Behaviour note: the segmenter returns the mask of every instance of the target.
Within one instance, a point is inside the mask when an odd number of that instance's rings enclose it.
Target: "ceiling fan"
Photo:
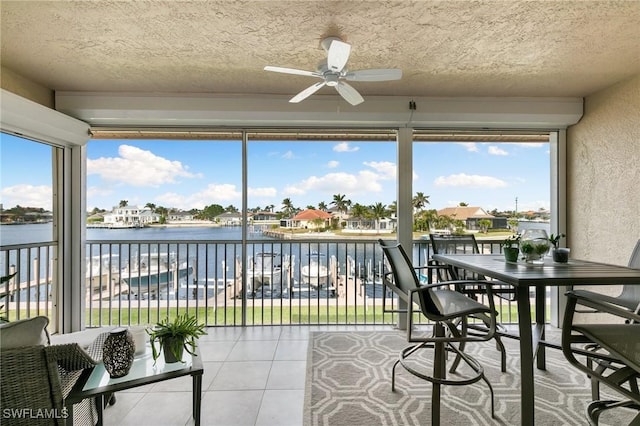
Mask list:
[[[352,105],[357,105],[365,101],[357,90],[343,80],[352,81],[369,81],[367,82],[397,80],[402,77],[402,69],[368,69],[353,71],[349,71],[346,66],[350,53],[351,45],[343,42],[338,37],[327,37],[321,42],[321,46],[327,51],[327,59],[321,62],[316,71],[307,71],[289,68],[270,66],[265,66],[263,70],[282,73],[315,77],[323,80],[305,89],[289,100],[292,104],[300,102],[316,92],[324,86],[334,87],[341,96]]]

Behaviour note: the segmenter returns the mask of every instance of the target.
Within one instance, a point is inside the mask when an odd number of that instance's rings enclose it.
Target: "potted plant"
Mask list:
[[[177,316],[172,322],[167,318],[156,324],[154,328],[146,330],[150,337],[150,341],[152,349],[152,354],[154,361],[159,357],[160,351],[164,352],[165,363],[182,362],[183,350],[193,355],[197,346],[197,339],[201,336],[207,334],[205,330],[205,324],[198,324],[195,317],[185,314]],[[156,341],[161,349],[159,349],[155,346]]]
[[[506,261],[515,262],[517,261],[519,253],[519,244],[520,236],[519,234],[515,234],[504,240],[502,244],[504,256]]]
[[[555,235],[552,233],[549,237],[549,241],[553,247],[552,254],[554,262],[564,263],[568,262],[569,248],[560,248],[559,243],[560,239],[565,237],[565,234],[561,233]]]

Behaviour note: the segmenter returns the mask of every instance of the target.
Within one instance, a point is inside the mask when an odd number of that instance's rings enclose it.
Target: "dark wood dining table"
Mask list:
[[[515,288],[515,295],[518,313],[518,337],[520,349],[521,401],[521,425],[535,425],[535,390],[533,361],[535,356],[537,368],[545,369],[545,343],[544,338],[546,294],[546,286],[603,285],[640,284],[640,270],[622,266],[572,259],[565,263],[557,263],[547,257],[541,265],[526,264],[522,261],[506,262],[503,255],[467,254],[434,254],[433,259],[444,264],[478,273],[511,285]],[[535,323],[532,323],[531,308],[531,289],[535,289]]]

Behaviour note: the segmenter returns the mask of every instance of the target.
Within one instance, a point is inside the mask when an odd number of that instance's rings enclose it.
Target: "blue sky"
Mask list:
[[[95,207],[109,209],[126,199],[129,204],[143,206],[147,203],[184,209],[199,208],[212,204],[241,206],[241,144],[234,141],[94,140],[87,147],[87,209]],[[283,198],[290,198],[295,207],[317,206],[322,200],[329,206],[335,194],[343,194],[353,202],[368,205],[378,202],[388,205],[395,200],[396,150],[393,142],[336,142],[256,141],[248,143],[248,167],[249,207],[274,205],[279,211]],[[487,209],[512,210],[518,197],[518,211],[549,208],[549,144],[481,143],[449,143],[415,143],[413,193],[420,191],[429,196],[430,208],[438,209],[456,205],[461,202]],[[23,140],[3,134],[0,155],[1,201],[6,208],[16,205],[51,208],[51,148],[46,145]]]

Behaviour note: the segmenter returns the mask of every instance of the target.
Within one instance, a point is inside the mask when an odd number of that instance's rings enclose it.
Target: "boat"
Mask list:
[[[86,258],[86,265],[85,278],[87,293],[87,298],[94,301],[101,300],[108,300],[119,297],[122,294],[128,293],[128,285],[120,281],[120,259],[118,254],[106,254],[91,256]]]
[[[283,259],[281,254],[270,252],[259,252],[249,259],[247,272],[248,274],[248,281],[250,290],[253,294],[264,286],[268,286],[271,290],[275,286],[282,283],[282,275]]]
[[[170,253],[145,253],[132,256],[132,262],[128,263],[120,272],[120,276],[123,283],[127,285],[130,293],[138,297],[148,298],[146,297],[156,298],[160,295],[177,291],[178,287],[188,280],[189,275],[193,274],[193,266],[189,265],[187,261],[182,261],[178,262],[176,254],[172,252]]]
[[[302,285],[306,285],[317,289],[329,287],[330,281],[329,279],[330,275],[330,271],[326,261],[326,255],[323,253],[313,252],[308,255],[309,260],[307,264],[301,267],[301,281]]]

